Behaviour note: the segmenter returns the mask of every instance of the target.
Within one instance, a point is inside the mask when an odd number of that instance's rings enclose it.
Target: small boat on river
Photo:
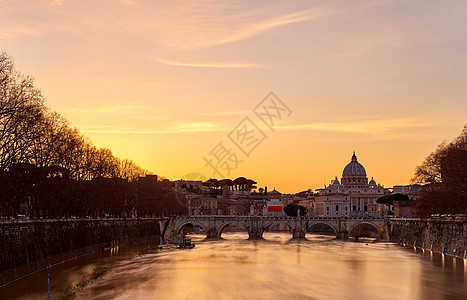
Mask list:
[[[160,242],[158,247],[156,248],[161,249],[169,249],[173,247],[174,246],[169,245],[168,241],[166,245],[163,245],[163,241],[161,236],[160,238]]]
[[[191,242],[191,239],[187,238],[183,238],[181,243],[179,244],[178,248],[181,249],[193,249],[195,246],[195,244]]]

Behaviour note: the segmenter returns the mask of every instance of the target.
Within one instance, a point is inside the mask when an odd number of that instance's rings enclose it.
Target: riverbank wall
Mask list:
[[[108,248],[135,242],[146,237],[160,235],[159,219],[77,219],[67,220],[54,220],[6,221],[0,223],[0,286],[28,274],[64,261],[83,255]]]
[[[450,216],[450,217],[422,219],[418,218],[394,218],[390,220],[390,238],[401,245],[420,248],[426,250],[462,258],[467,259],[467,221],[465,217],[460,217]]]

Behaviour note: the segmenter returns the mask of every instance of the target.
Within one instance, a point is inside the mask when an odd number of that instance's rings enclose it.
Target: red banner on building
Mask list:
[[[268,205],[268,212],[280,212],[284,211],[281,209],[283,208],[282,205]]]

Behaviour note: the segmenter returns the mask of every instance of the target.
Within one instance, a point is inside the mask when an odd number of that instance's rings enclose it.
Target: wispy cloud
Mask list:
[[[422,122],[414,119],[406,118],[400,118],[398,119],[385,119],[361,120],[342,122],[330,122],[328,123],[324,122],[277,126],[278,129],[285,130],[312,130],[330,132],[363,134],[380,135],[389,133],[394,131],[425,127],[429,127],[433,124],[426,122]]]
[[[334,13],[326,8],[304,9],[296,8],[295,10],[285,3],[274,3],[252,7],[251,3],[243,2],[230,3],[211,0],[197,0],[199,1],[181,2],[176,1],[163,3],[157,7],[151,7],[143,11],[128,12],[129,18],[120,22],[122,28],[160,45],[178,50],[192,50],[232,43],[250,38],[266,31],[292,24],[301,23]],[[131,17],[132,13],[138,14],[138,18]]]
[[[144,111],[148,108],[144,105],[128,104],[123,105],[107,106],[103,107],[73,108],[66,108],[60,111],[67,113],[90,114],[137,114]]]
[[[235,111],[228,111],[210,112],[202,113],[203,115],[216,116],[223,116],[240,115],[246,115],[249,113],[251,113],[251,110],[239,110]]]
[[[90,126],[84,127],[81,131],[84,133],[92,133],[115,134],[167,134],[182,133],[205,132],[225,131],[228,129],[223,127],[216,123],[210,122],[181,122],[168,127],[163,128],[159,129],[142,129],[123,127],[114,126],[108,125],[94,126]]]
[[[192,122],[190,123],[180,123],[173,126],[169,128],[169,130],[185,132],[193,132],[208,131],[212,131],[218,129],[218,125],[212,122]]]
[[[120,3],[128,6],[140,7],[140,5],[133,0],[116,0]]]
[[[287,131],[308,131],[318,133],[324,133],[325,135],[319,135],[322,140],[327,134],[329,139],[342,141],[346,140],[350,140],[354,142],[369,141],[412,141],[441,140],[446,137],[447,132],[452,131],[453,124],[445,124],[441,126],[430,121],[417,118],[388,118],[378,117],[373,119],[364,118],[352,121],[334,122],[326,122],[306,123],[290,125],[276,126],[277,129]]]
[[[313,131],[346,134],[362,134],[367,135],[373,139],[378,137],[386,139],[392,138],[395,133],[399,137],[403,135],[407,136],[420,135],[420,129],[412,133],[412,129],[429,128],[433,125],[427,122],[423,122],[408,118],[399,118],[397,119],[385,119],[361,120],[342,122],[321,122],[276,126],[277,129],[287,131]],[[81,131],[91,133],[110,133],[133,134],[157,134],[178,133],[201,132],[214,132],[223,131],[227,132],[232,128],[213,122],[181,122],[159,129],[139,129],[124,127],[119,127],[108,125],[88,126]]]
[[[63,5],[64,0],[54,0],[50,2],[50,5],[55,6],[59,6]]]
[[[321,13],[314,13],[308,9],[307,11],[303,11],[294,13],[276,16],[263,21],[250,23],[251,24],[239,24],[231,30],[221,32],[217,32],[217,36],[213,36],[213,38],[208,40],[203,40],[203,44],[198,46],[211,46],[235,42],[246,39],[259,34],[265,31],[288,24],[303,22],[311,19],[314,17],[319,17],[325,15]]]
[[[33,26],[26,26],[18,24],[5,24],[5,26],[1,26],[4,28],[0,28],[0,39],[12,39],[21,36],[40,36],[42,32],[40,29],[32,27]]]
[[[151,59],[159,63],[175,66],[189,67],[210,68],[246,68],[258,68],[265,69],[266,67],[258,64],[250,63],[240,63],[218,62],[182,62],[170,60],[163,59],[159,59],[155,58],[156,59]]]

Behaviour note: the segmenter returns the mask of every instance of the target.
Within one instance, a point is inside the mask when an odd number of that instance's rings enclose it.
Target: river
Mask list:
[[[90,275],[97,266],[105,267],[108,271],[81,290],[75,290],[79,299],[278,299],[467,299],[467,261],[411,248],[403,248],[393,243],[383,242],[368,243],[338,240],[328,236],[309,235],[306,240],[292,240],[287,233],[265,233],[264,240],[245,240],[247,234],[237,233],[224,233],[223,239],[196,241],[195,249],[185,250],[172,249],[160,250],[156,248],[156,242],[110,249],[105,251],[84,256],[36,273],[0,288],[0,299],[47,299],[47,273],[51,274],[51,299],[60,299],[64,294],[66,287],[81,282]],[[198,240],[200,236],[194,236],[192,240]]]

